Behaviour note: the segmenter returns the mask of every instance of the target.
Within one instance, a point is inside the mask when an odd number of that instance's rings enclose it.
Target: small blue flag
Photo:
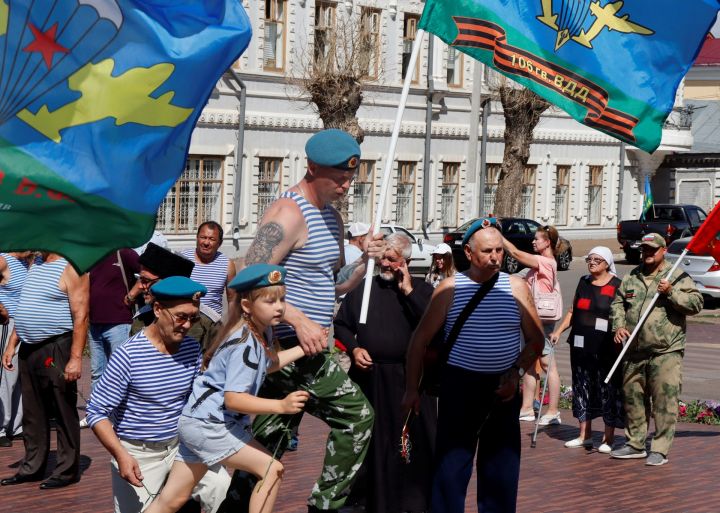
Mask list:
[[[645,175],[644,192],[643,206],[642,208],[641,221],[644,222],[647,217],[649,212],[653,209],[654,203],[652,192],[651,188],[649,175]]]

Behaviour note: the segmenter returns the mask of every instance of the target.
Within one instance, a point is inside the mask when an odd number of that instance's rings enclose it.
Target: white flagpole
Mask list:
[[[381,189],[375,213],[373,235],[379,233],[383,210],[389,190],[391,179],[391,173],[400,129],[413,74],[421,48],[425,33],[424,29],[419,29],[416,34],[408,67],[397,112],[389,147],[386,157],[382,180]],[[370,292],[375,262],[370,258],[367,264],[360,318],[360,324],[366,324]],[[424,163],[427,170],[428,163]]]
[[[642,326],[656,302],[659,296],[659,292],[656,292],[647,308],[643,313],[627,341],[625,342],[622,350],[604,381],[607,384],[610,380],[612,376],[627,350]],[[683,257],[688,253],[688,249],[686,247],[678,258],[673,266],[664,278],[669,279],[672,274],[678,267]]]

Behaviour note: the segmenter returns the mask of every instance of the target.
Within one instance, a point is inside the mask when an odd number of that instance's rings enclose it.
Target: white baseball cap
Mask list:
[[[440,244],[436,246],[435,250],[431,253],[433,254],[437,254],[441,255],[448,254],[452,253],[452,250],[450,246],[444,243],[440,243]]]
[[[370,226],[367,224],[360,222],[355,222],[350,224],[348,228],[348,232],[350,233],[351,237],[357,237],[365,235],[369,232]]]

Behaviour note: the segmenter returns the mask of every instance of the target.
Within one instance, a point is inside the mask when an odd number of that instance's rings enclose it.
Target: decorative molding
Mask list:
[[[245,129],[293,129],[303,131],[315,131],[323,128],[321,120],[315,116],[274,113],[251,112],[246,114]],[[535,130],[534,143],[546,142],[567,143],[616,144],[616,140],[600,132],[583,130],[574,131],[556,130]],[[237,126],[239,117],[238,111],[227,109],[217,109],[205,108],[198,121],[199,126]],[[470,132],[469,125],[433,122],[431,135],[441,137],[467,139]],[[390,119],[371,119],[363,118],[359,120],[361,126],[368,134],[379,135],[386,135],[392,132],[394,121]],[[425,122],[404,121],[401,127],[400,134],[406,136],[425,136]],[[488,127],[488,136],[490,140],[501,141],[504,135],[504,127],[500,126]]]

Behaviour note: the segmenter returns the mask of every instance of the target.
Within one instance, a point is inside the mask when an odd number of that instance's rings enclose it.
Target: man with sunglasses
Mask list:
[[[682,362],[686,339],[686,317],[701,312],[703,305],[703,299],[694,282],[684,271],[677,270],[668,278],[671,265],[665,261],[666,241],[660,234],[650,233],[642,237],[641,244],[641,264],[624,277],[612,302],[610,318],[616,343],[621,344],[626,342],[655,293],[659,292],[660,296],[627,352],[623,364],[623,390],[626,419],[626,445],[611,452],[612,458],[625,459],[647,458],[646,465],[659,466],[668,462],[667,456],[674,437],[682,379]],[[652,440],[649,456],[645,449],[650,410],[655,423],[655,433]]]
[[[100,441],[112,455],[111,472],[115,511],[124,513],[144,511],[161,488],[170,470],[178,449],[177,424],[195,378],[200,371],[201,351],[197,340],[189,336],[190,327],[199,320],[200,297],[207,292],[204,286],[186,277],[172,276],[156,282],[150,289],[154,322],[139,332],[115,351],[104,373],[93,391],[87,407],[88,423]],[[199,499],[205,512],[217,512],[230,482],[230,477],[221,465],[211,467],[194,491],[194,497]]]
[[[144,328],[150,325],[155,319],[151,305],[153,300],[150,288],[161,279],[171,276],[179,276],[190,277],[195,265],[193,262],[153,243],[149,243],[145,251],[139,258],[140,271],[136,276],[136,284],[129,294],[128,302],[136,301],[136,296],[142,294],[145,304],[135,316],[129,334],[134,335]],[[210,307],[200,303],[200,320],[192,325],[187,334],[199,342],[203,350],[210,344],[217,333],[221,324],[221,316]]]

